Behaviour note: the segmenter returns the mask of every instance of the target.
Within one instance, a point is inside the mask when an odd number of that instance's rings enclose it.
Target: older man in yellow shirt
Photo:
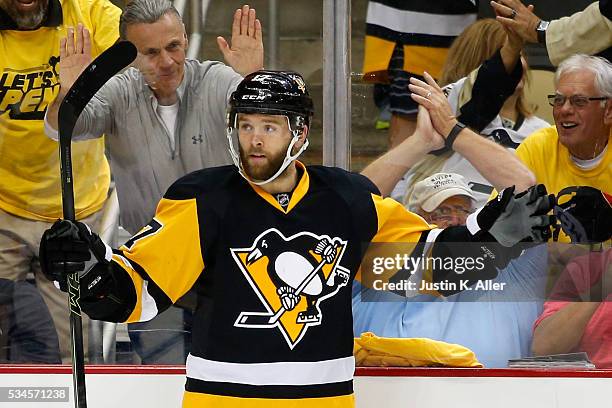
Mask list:
[[[598,230],[609,224],[610,213],[609,203],[606,207],[605,194],[612,194],[612,151],[610,147],[612,118],[612,64],[603,58],[581,55],[574,55],[560,64],[555,75],[556,92],[549,97],[556,126],[543,129],[529,136],[519,147],[516,152],[521,161],[532,170],[538,183],[544,183],[550,193],[558,194],[563,191],[577,190],[571,204],[577,205],[568,212],[574,216],[582,219],[601,220],[596,223],[583,222],[587,234],[597,234]],[[588,213],[576,214],[582,206],[579,202],[589,200]],[[599,190],[604,194],[591,194],[589,189],[574,189],[583,186]],[[562,232],[558,239],[563,242],[569,242],[569,237]],[[559,196],[560,203],[564,204],[564,197]]]

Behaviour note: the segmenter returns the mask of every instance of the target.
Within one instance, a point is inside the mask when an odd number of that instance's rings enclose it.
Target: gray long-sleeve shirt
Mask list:
[[[105,134],[110,156],[111,168],[117,188],[121,214],[121,225],[132,234],[148,223],[155,213],[156,205],[170,185],[181,176],[199,169],[232,163],[225,131],[227,103],[231,94],[242,79],[240,75],[220,62],[187,60],[185,66],[185,77],[177,90],[179,105],[175,134],[175,152],[171,148],[167,131],[157,112],[157,100],[138,70],[131,68],[111,79],[93,98],[82,113],[74,130],[73,140],[91,139]]]

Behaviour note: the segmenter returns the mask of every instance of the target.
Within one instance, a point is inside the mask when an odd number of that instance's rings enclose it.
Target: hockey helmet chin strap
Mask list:
[[[308,139],[305,140],[301,148],[293,155],[290,154],[294,146],[302,132],[300,129],[293,130],[288,116],[284,115],[288,123],[289,129],[293,136],[291,141],[287,149],[285,157],[281,165],[274,175],[263,181],[254,181],[245,171],[242,164],[240,156],[236,151],[233,144],[232,137],[234,130],[237,130],[237,126],[238,115],[235,115],[233,126],[227,126],[226,133],[228,140],[230,154],[234,163],[238,169],[240,175],[252,184],[259,186],[273,181],[284,172],[287,167],[305,151],[309,144]]]

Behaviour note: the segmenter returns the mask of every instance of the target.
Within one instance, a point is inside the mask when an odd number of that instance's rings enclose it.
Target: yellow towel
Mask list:
[[[477,359],[474,353],[469,349],[463,346],[425,338],[381,338],[370,332],[364,332],[360,338],[354,338],[354,354],[357,366],[381,366],[386,367],[390,366],[409,367],[435,366],[483,368],[483,366]]]

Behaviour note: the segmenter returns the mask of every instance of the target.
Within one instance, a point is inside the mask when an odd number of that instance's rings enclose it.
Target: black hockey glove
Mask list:
[[[559,192],[557,199],[559,204],[555,208],[555,214],[560,223],[562,229],[571,239],[573,243],[590,243],[604,242],[608,240],[612,237],[612,206],[610,202],[612,198],[596,188],[585,186],[573,186],[564,189]],[[569,201],[566,196],[570,196]]]
[[[67,276],[72,273],[80,273],[80,308],[93,319],[117,322],[125,321],[134,309],[137,299],[136,292],[131,279],[120,267],[114,268],[111,262],[112,250],[94,233],[83,223],[76,221],[59,220],[43,234],[40,246],[40,257],[41,269],[47,278],[58,282],[61,290],[68,292]]]
[[[547,214],[551,211],[555,203],[555,195],[548,195],[544,185],[540,184],[531,187],[527,190],[518,194],[514,195],[515,186],[504,189],[496,199],[490,201],[479,211],[468,217],[468,227],[472,233],[489,233],[501,246],[510,247],[522,241],[527,242],[546,242],[551,236],[551,227],[555,222],[555,217]],[[477,229],[473,225],[477,223]]]
[[[57,281],[62,291],[67,292],[67,274],[81,272],[81,279],[98,263],[109,263],[112,252],[108,246],[100,239],[98,235],[92,232],[87,225],[77,221],[59,220],[53,224],[51,228],[45,231],[41,239],[39,256],[42,271],[49,280]],[[89,286],[92,282],[81,282],[81,287]]]

